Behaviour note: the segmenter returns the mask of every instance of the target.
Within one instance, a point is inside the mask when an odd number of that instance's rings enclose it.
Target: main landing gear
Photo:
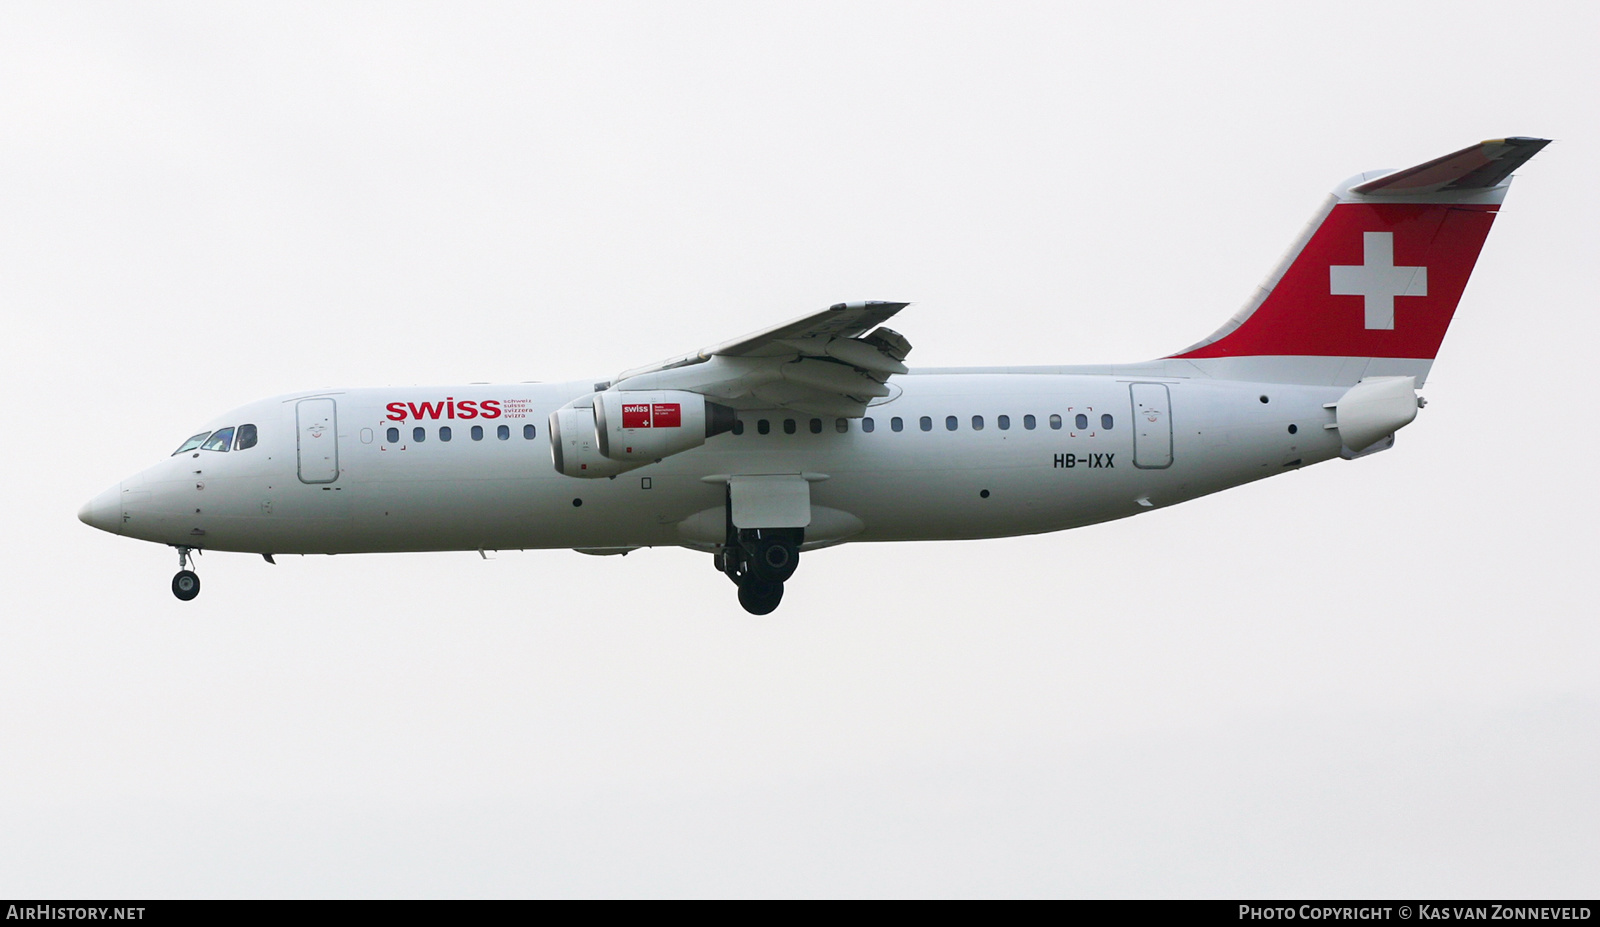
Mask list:
[[[803,539],[803,529],[734,529],[730,528],[728,542],[714,558],[716,568],[739,586],[738,598],[742,607],[751,614],[764,615],[773,612],[782,600],[785,581],[792,576],[798,565],[799,549]]]
[[[173,594],[180,600],[187,601],[194,599],[200,592],[200,580],[196,573],[188,569],[190,552],[194,549],[184,546],[177,546],[180,570],[173,578],[171,586]]]

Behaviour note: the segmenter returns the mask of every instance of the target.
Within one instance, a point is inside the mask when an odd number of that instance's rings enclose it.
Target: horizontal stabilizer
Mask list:
[[[1496,186],[1549,143],[1547,139],[1514,137],[1505,139],[1489,140],[1416,166],[1396,171],[1352,187],[1350,191],[1365,196],[1410,196],[1437,192],[1487,189]]]

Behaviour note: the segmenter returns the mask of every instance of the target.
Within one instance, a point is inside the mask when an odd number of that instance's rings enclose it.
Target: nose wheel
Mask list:
[[[182,601],[189,601],[195,598],[199,593],[201,584],[198,575],[188,568],[189,564],[189,556],[193,548],[178,546],[180,571],[173,577],[171,588],[175,597]]]
[[[200,580],[195,572],[188,570],[182,570],[174,576],[171,586],[173,594],[180,600],[187,601],[194,599],[200,592]]]

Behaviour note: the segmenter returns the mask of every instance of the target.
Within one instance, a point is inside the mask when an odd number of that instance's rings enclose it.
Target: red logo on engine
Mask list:
[[[622,428],[651,428],[651,409],[649,404],[623,404],[622,409]]]
[[[681,414],[681,403],[655,403],[652,407],[652,426],[658,428],[677,428],[682,427]]]
[[[622,405],[622,428],[675,428],[682,427],[681,414],[681,403],[633,403]]]

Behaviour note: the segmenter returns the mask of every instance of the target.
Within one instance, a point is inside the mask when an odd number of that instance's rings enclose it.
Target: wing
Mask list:
[[[737,409],[782,408],[812,414],[851,418],[862,416],[869,401],[891,394],[888,377],[908,371],[903,361],[912,348],[906,338],[880,325],[909,303],[869,301],[836,304],[825,310],[675,358],[623,372],[604,388],[627,390],[671,389],[695,392]]]

